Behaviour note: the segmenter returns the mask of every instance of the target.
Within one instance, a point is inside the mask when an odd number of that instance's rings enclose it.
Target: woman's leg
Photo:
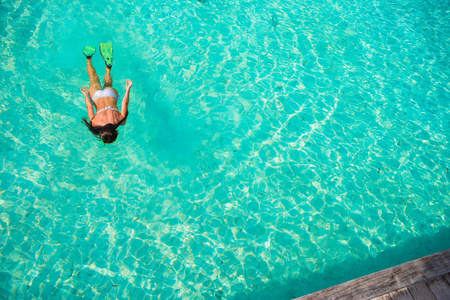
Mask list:
[[[106,67],[106,71],[104,79],[104,88],[108,88],[111,89],[118,97],[118,93],[117,90],[112,87],[113,83],[111,75],[111,68]]]
[[[93,96],[97,90],[102,90],[101,84],[98,76],[94,67],[93,67],[91,58],[87,58],[87,69],[89,76],[90,80],[90,84],[89,93],[92,100]]]

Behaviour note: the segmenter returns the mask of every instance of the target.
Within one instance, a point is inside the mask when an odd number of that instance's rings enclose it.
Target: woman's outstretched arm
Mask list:
[[[82,89],[81,87],[81,91],[85,97],[86,106],[88,114],[88,117],[90,121],[94,118],[95,114],[94,108],[89,96],[88,88],[87,87],[83,87]]]
[[[126,92],[123,98],[122,102],[122,106],[121,113],[123,118],[127,116],[128,112],[129,99],[130,93],[131,88],[133,84],[132,81],[127,79],[126,82]],[[125,119],[125,122],[121,124],[124,125],[125,125],[126,121]]]

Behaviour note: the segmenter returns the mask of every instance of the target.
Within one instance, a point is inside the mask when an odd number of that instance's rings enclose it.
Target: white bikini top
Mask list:
[[[92,121],[95,117],[96,115],[103,111],[108,110],[115,110],[119,112],[119,113],[121,112],[117,109],[111,106],[107,106],[109,107],[106,107],[98,111],[97,112],[91,120]]]
[[[115,110],[119,112],[120,112],[119,110],[111,106],[107,106],[109,107],[106,107],[96,112],[98,113],[95,114],[98,114],[103,111],[108,110]]]

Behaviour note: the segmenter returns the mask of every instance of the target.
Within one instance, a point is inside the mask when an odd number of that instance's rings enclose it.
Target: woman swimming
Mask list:
[[[128,114],[128,110],[130,90],[133,84],[131,80],[126,79],[126,92],[123,98],[121,111],[119,111],[117,106],[118,96],[117,90],[112,87],[111,69],[112,67],[112,55],[113,49],[110,43],[100,44],[100,50],[106,64],[106,71],[103,88],[95,69],[92,64],[92,56],[95,52],[95,46],[86,46],[83,51],[87,59],[87,69],[90,80],[90,85],[89,89],[86,87],[80,88],[85,98],[89,121],[83,117],[83,122],[93,134],[102,140],[105,144],[114,142],[118,135],[117,126],[125,125]],[[95,105],[96,113],[93,110]]]

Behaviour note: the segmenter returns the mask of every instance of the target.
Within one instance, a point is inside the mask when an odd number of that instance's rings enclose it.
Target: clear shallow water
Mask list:
[[[144,298],[291,298],[449,247],[450,186],[449,111],[449,7],[447,1],[277,1],[210,1],[203,3],[196,1],[160,1],[156,5],[118,1],[103,6],[95,1],[46,2],[4,1],[1,5],[1,92],[0,294],[13,298]],[[88,84],[82,46],[111,40],[115,48],[113,75],[116,87],[123,95],[126,77],[134,81],[128,122],[116,143],[103,148],[80,122],[87,115],[79,88]],[[93,59],[101,77],[105,71],[99,53]]]

